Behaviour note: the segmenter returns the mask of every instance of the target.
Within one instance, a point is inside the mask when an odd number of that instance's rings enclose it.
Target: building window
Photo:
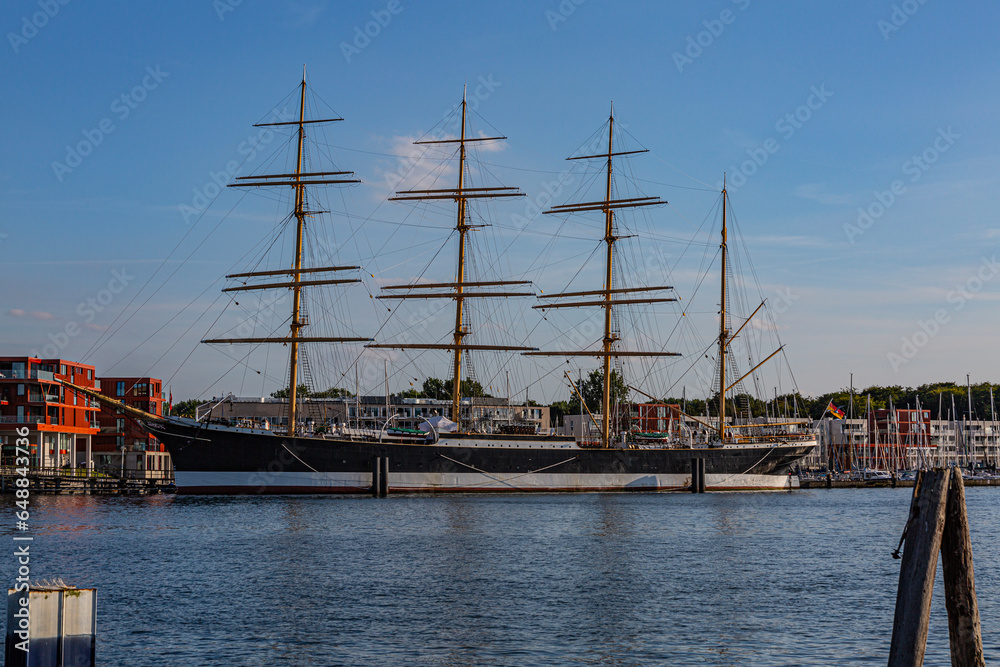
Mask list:
[[[116,396],[120,397],[125,395],[125,381],[118,381],[116,384]]]
[[[23,396],[25,392],[25,385],[19,383],[17,386],[17,395],[19,396]]]
[[[62,364],[61,367],[61,374],[65,376],[66,374],[67,376],[67,366],[64,364]]]
[[[88,380],[92,380],[93,378],[93,371],[92,369],[88,369],[87,372],[87,378]]]

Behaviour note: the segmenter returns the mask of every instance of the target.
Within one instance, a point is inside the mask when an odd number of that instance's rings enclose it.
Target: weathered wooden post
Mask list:
[[[699,466],[697,458],[691,458],[691,493],[699,493],[698,480]]]
[[[919,472],[914,488],[909,517],[905,529],[905,543],[900,572],[891,643],[888,663],[889,667],[920,667],[923,663],[927,636],[934,579],[943,535],[948,486],[951,473],[950,469]]]
[[[702,458],[698,458],[698,493],[706,493],[706,459]]]
[[[964,492],[964,483],[960,470],[954,469],[952,474],[949,488],[942,546],[942,562],[945,592],[945,599],[948,616],[951,659],[953,667],[985,667],[979,614],[975,589],[972,552]]]

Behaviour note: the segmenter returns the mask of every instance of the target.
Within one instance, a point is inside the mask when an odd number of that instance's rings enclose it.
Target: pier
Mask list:
[[[824,477],[800,478],[800,489],[860,488],[894,488],[898,487],[911,488],[915,486],[915,479],[873,479],[867,480],[843,478],[839,479],[835,476],[831,478]],[[964,486],[989,486],[1000,487],[1000,478],[983,479],[964,478]]]
[[[136,495],[146,495],[174,491],[173,471],[125,471],[124,475],[105,472],[87,471],[83,469],[55,468],[29,468],[26,476],[29,482],[28,489],[33,494]],[[13,494],[16,488],[15,479],[24,477],[15,467],[5,466],[0,468],[0,492]]]

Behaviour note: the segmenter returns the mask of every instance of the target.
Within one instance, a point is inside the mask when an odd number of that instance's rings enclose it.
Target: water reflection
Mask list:
[[[180,665],[539,665],[841,665],[885,663],[899,563],[888,557],[907,513],[907,490],[876,489],[787,494],[677,494],[416,498],[151,497],[145,498],[39,497],[33,507],[37,573],[99,587],[99,661],[103,664]],[[1000,634],[1000,526],[993,519],[1000,507],[996,489],[967,489],[987,662],[997,659]],[[948,664],[947,625],[936,597],[926,664]],[[0,509],[13,510],[12,498],[0,499]]]

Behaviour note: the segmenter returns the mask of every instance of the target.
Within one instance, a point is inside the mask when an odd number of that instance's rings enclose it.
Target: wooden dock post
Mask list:
[[[379,497],[381,489],[381,474],[382,468],[381,461],[381,457],[374,457],[372,460],[372,476],[371,493],[373,497]]]
[[[389,490],[389,459],[387,455],[380,458],[379,491],[379,497],[384,498],[388,496]]]
[[[962,475],[959,469],[939,469],[918,474],[904,535],[905,547],[903,553],[888,667],[921,667],[925,653],[931,601],[938,554],[941,553],[944,576],[945,600],[948,614],[951,661],[953,667],[985,667],[982,645],[981,630],[975,590],[972,553]]]
[[[905,543],[900,572],[888,667],[919,667],[923,664],[930,613],[931,600],[938,556],[942,542],[950,469],[922,471],[918,474],[905,531]]]
[[[941,555],[944,579],[945,597],[948,619],[951,658],[953,667],[985,667],[982,643],[980,620],[975,589],[971,542],[966,507],[962,474],[956,468],[952,473],[948,496]]]
[[[701,458],[691,458],[691,469],[692,473],[691,482],[691,493],[705,493],[706,489],[705,480],[705,459]]]

